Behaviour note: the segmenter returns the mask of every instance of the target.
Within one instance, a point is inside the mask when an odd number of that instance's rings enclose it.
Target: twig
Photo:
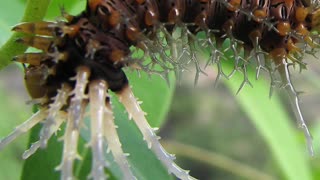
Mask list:
[[[173,141],[162,141],[163,146],[170,152],[172,153],[202,162],[214,167],[217,167],[226,171],[228,171],[234,174],[242,177],[246,179],[257,180],[257,179],[262,180],[274,180],[275,178],[251,167],[242,163],[236,161],[230,158],[220,154],[210,151],[205,150],[200,148],[189,145],[188,145]]]

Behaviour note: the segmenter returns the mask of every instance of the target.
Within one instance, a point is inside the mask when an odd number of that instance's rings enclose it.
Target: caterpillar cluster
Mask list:
[[[142,0],[88,0],[86,9],[76,17],[63,12],[64,20],[53,22],[28,22],[16,25],[13,30],[27,34],[16,41],[42,51],[35,53],[25,53],[14,58],[14,60],[27,65],[25,71],[26,86],[31,96],[41,109],[37,113],[8,136],[0,141],[0,149],[37,124],[43,122],[40,138],[24,155],[26,159],[40,147],[44,148],[50,138],[65,121],[66,125],[62,161],[59,167],[62,179],[73,179],[73,163],[78,157],[77,150],[79,135],[87,106],[89,106],[91,123],[91,137],[90,144],[93,154],[91,179],[106,179],[105,171],[104,144],[106,142],[123,174],[123,179],[136,179],[128,163],[117,133],[110,101],[109,91],[114,91],[141,132],[149,147],[169,171],[180,179],[193,179],[188,173],[173,162],[174,157],[165,151],[146,119],[144,114],[131,90],[124,68],[135,69],[158,74],[168,80],[168,73],[174,71],[179,77],[189,63],[194,63],[197,71],[196,79],[203,70],[200,66],[196,52],[203,48],[208,49],[211,53],[206,65],[217,65],[218,77],[231,77],[237,70],[243,73],[244,79],[239,90],[246,84],[250,84],[247,75],[247,66],[255,65],[258,78],[261,69],[270,74],[272,87],[279,81],[288,91],[298,114],[298,120],[306,135],[310,152],[312,153],[311,137],[301,114],[298,99],[298,94],[291,83],[289,66],[297,64],[303,69],[307,65],[302,60],[304,53],[313,54],[318,46],[319,36],[317,31],[320,23],[320,12],[318,3],[303,0]],[[234,62],[234,70],[229,73],[224,72],[222,62],[228,59]],[[133,56],[135,51],[143,52],[137,57]],[[187,55],[188,59],[182,58]],[[231,52],[231,56],[227,52]]]

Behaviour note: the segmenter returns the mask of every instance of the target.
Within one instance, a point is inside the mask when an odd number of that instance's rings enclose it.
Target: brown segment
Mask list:
[[[17,25],[12,28],[13,31],[21,32],[29,34],[36,34],[40,35],[53,36],[54,34],[54,28],[56,27],[56,23],[51,22],[47,22],[44,21],[40,22],[36,22],[34,23],[30,22],[26,23],[22,23]]]
[[[13,60],[14,61],[18,62],[23,63],[29,64],[35,66],[39,66],[41,62],[42,61],[43,61],[49,58],[49,56],[47,54],[43,53],[24,53],[26,54],[19,55],[14,57]]]
[[[296,27],[296,31],[303,36],[305,36],[309,35],[309,32],[305,26],[301,23]]]
[[[276,64],[282,64],[282,62],[281,61],[287,57],[287,52],[285,48],[277,48],[273,49],[271,52],[270,50],[270,55],[271,55],[273,60],[274,60]]]
[[[61,28],[64,34],[67,34],[71,37],[77,36],[75,35],[79,32],[80,28],[80,27],[77,23],[76,25],[64,26]]]
[[[255,0],[253,1],[252,2],[251,8],[253,11],[253,15],[255,16],[254,20],[258,22],[262,22],[265,18],[267,18],[269,14],[269,10],[270,2],[272,0]]]
[[[202,11],[199,15],[196,16],[195,20],[195,24],[200,27],[203,28],[207,27],[206,26],[207,17],[207,13],[204,12],[206,11]]]
[[[180,13],[178,9],[176,8],[172,8],[169,12],[168,18],[168,22],[172,24],[177,23],[180,19],[181,14]]]
[[[156,13],[154,11],[150,10],[146,11],[144,20],[146,25],[149,26],[151,26],[155,24],[155,22],[159,21],[158,20],[158,17]]]
[[[296,27],[296,31],[297,31],[299,35],[302,35],[305,42],[303,43],[306,43],[313,48],[317,46],[317,45],[313,40],[311,36],[310,38],[310,33],[307,28],[306,26],[301,23]]]
[[[131,26],[129,27],[127,27],[126,31],[126,35],[129,40],[132,41],[136,41],[138,39],[140,32],[140,30],[135,27]]]
[[[302,52],[302,50],[298,47],[297,47],[292,39],[293,38],[289,38],[287,44],[287,48],[289,52],[295,53]]]
[[[39,36],[26,36],[21,38],[20,38],[16,40],[17,42],[36,48],[42,50],[46,52],[48,52],[49,49],[53,42],[53,39],[51,38]]]
[[[112,60],[110,61],[117,63],[123,60],[124,58],[125,56],[126,58],[126,53],[124,51],[117,49],[113,50],[112,50],[110,59]]]
[[[104,1],[102,0],[88,0],[88,4],[90,9],[93,11],[95,11],[96,10],[98,5],[99,5]]]
[[[184,15],[185,7],[185,1],[183,0],[169,0],[161,4],[160,6],[164,7],[168,9],[167,19],[168,23],[174,24],[177,23],[181,22]],[[161,12],[161,9],[160,10]]]
[[[145,0],[137,0],[135,1],[139,4],[141,4],[145,3]]]
[[[116,11],[112,11],[109,13],[111,13],[108,19],[109,19],[109,24],[113,27],[119,24],[121,20],[121,16],[120,12]]]
[[[277,24],[277,28],[279,35],[284,36],[288,35],[291,30],[291,27],[289,22],[280,22]]]
[[[257,30],[254,30],[249,33],[249,37],[251,41],[254,46],[254,47],[258,46],[259,41],[261,40],[262,34],[260,30],[256,29]]]
[[[228,10],[233,11],[235,11],[239,9],[241,2],[241,0],[229,0],[228,4],[229,4]]]
[[[26,87],[30,95],[33,99],[41,98],[45,96],[47,91],[47,89],[44,85],[46,82],[47,77],[46,73],[46,69],[40,66],[30,66],[26,68],[25,73],[25,81]]]
[[[320,26],[320,8],[317,9],[312,12],[312,13],[308,15],[310,19],[311,23],[311,26],[313,30],[318,30],[319,32]]]
[[[222,28],[226,33],[227,35],[232,33],[233,27],[234,29],[235,22],[231,19],[230,19],[224,23],[222,27]]]
[[[259,22],[263,20],[263,19],[267,17],[267,14],[265,10],[262,10],[258,9],[260,10],[255,10],[253,13],[254,16],[256,21]]]
[[[298,22],[304,22],[306,18],[309,13],[309,9],[304,7],[298,7],[296,8],[295,17]]]

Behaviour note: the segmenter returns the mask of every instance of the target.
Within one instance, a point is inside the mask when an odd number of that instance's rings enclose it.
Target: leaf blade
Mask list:
[[[310,168],[308,162],[308,154],[302,148],[297,138],[296,133],[289,117],[280,101],[279,97],[275,94],[270,100],[268,96],[269,92],[269,85],[264,80],[260,79],[255,81],[251,81],[254,87],[252,88],[244,88],[236,97],[236,99],[242,109],[247,113],[251,120],[263,137],[273,153],[275,160],[286,177],[287,179],[294,180],[304,179],[307,180],[312,179]],[[242,75],[237,74],[229,80],[225,82],[230,91],[234,93],[239,88],[239,84],[242,80]],[[254,73],[250,71],[249,76],[254,78]]]

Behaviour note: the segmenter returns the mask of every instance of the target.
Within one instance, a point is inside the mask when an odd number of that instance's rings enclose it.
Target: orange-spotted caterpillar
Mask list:
[[[144,113],[132,92],[123,68],[130,68],[158,74],[166,79],[169,72],[174,71],[178,77],[188,63],[194,63],[197,69],[196,79],[202,71],[196,53],[199,48],[209,48],[211,52],[208,64],[216,64],[218,68],[218,76],[230,77],[237,71],[241,71],[245,75],[241,87],[249,82],[246,75],[247,67],[250,63],[255,63],[258,78],[261,69],[266,70],[270,74],[272,87],[279,80],[289,93],[298,114],[298,119],[307,137],[310,152],[312,153],[311,138],[302,116],[298,102],[298,95],[291,82],[289,66],[297,64],[302,68],[306,66],[302,60],[304,53],[313,53],[318,46],[319,37],[317,30],[319,23],[319,6],[316,1],[309,2],[302,0],[258,0],[252,1],[239,0],[88,0],[86,9],[77,16],[63,14],[65,19],[57,22],[26,22],[16,25],[13,30],[27,34],[17,42],[42,50],[36,53],[25,53],[14,58],[15,61],[28,65],[26,69],[26,86],[31,96],[40,105],[40,110],[11,134],[0,142],[0,149],[20,135],[42,121],[43,127],[40,134],[40,140],[31,147],[29,156],[40,147],[45,147],[49,138],[58,130],[61,124],[66,123],[63,156],[60,167],[61,179],[68,179],[73,178],[73,165],[77,155],[77,147],[82,122],[88,105],[91,122],[91,147],[93,154],[92,179],[102,179],[106,178],[104,170],[104,146],[105,140],[124,175],[124,179],[135,179],[135,175],[130,168],[121,146],[113,119],[112,109],[110,103],[109,91],[114,91],[141,132],[147,144],[169,171],[180,179],[192,179],[188,172],[178,167],[173,161],[173,157],[165,151],[159,142],[158,138],[146,120]],[[235,69],[229,74],[224,73],[221,63],[227,56],[222,46],[226,40],[231,41],[227,49],[231,51]],[[132,46],[143,51],[143,55],[139,57],[132,57]],[[203,33],[205,38],[198,40],[197,33]],[[175,30],[181,31],[177,38],[172,35]],[[185,54],[191,58],[187,61],[181,57]],[[181,49],[177,48],[178,43],[182,44]]]

